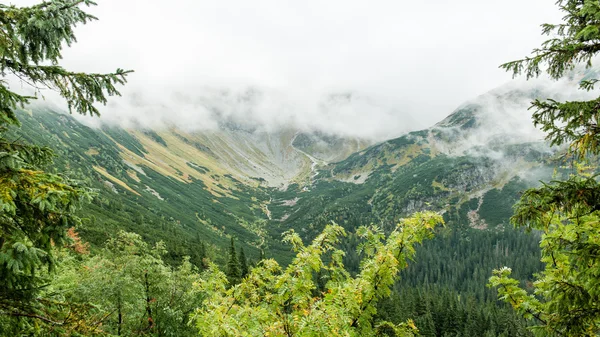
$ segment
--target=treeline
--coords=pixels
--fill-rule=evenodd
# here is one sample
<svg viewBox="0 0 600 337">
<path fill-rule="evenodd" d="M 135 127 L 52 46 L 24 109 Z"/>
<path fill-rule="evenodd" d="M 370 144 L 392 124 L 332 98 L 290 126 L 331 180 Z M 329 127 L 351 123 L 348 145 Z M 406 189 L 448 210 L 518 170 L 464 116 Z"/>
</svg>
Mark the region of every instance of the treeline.
<svg viewBox="0 0 600 337">
<path fill-rule="evenodd" d="M 454 226 L 442 230 L 432 239 L 417 247 L 417 258 L 409 264 L 408 268 L 400 272 L 400 279 L 403 286 L 410 287 L 434 286 L 450 289 L 471 297 L 478 301 L 483 302 L 491 301 L 497 298 L 495 290 L 484 287 L 489 278 L 491 270 L 510 265 L 514 266 L 513 273 L 526 286 L 528 280 L 533 280 L 533 274 L 540 271 L 544 266 L 540 260 L 539 233 L 528 233 L 506 226 L 499 227 L 494 230 L 478 230 L 463 226 Z M 362 256 L 356 252 L 360 242 L 355 235 L 350 234 L 343 243 L 345 254 L 344 262 L 350 272 L 358 272 Z"/>
<path fill-rule="evenodd" d="M 490 276 L 491 270 L 507 266 L 512 266 L 515 277 L 521 281 L 525 287 L 533 278 L 534 273 L 541 271 L 544 265 L 540 260 L 539 233 L 525 233 L 521 230 L 516 230 L 508 225 L 492 230 L 480 230 L 462 227 L 456 228 L 440 233 L 436 237 L 417 248 L 417 259 L 405 270 L 400 273 L 401 283 L 407 286 L 418 287 L 432 285 L 454 290 L 460 294 L 471 297 L 482 303 L 497 300 L 496 290 L 485 287 Z"/>
<path fill-rule="evenodd" d="M 539 233 L 526 233 L 508 226 L 500 226 L 493 230 L 478 230 L 463 226 L 452 226 L 441 230 L 432 240 L 426 241 L 416 248 L 416 257 L 400 275 L 391 296 L 383 301 L 378 308 L 378 313 L 383 319 L 395 322 L 402 322 L 412 317 L 423 336 L 524 336 L 528 334 L 525 321 L 506 305 L 497 301 L 497 290 L 485 286 L 491 275 L 491 270 L 506 266 L 514 266 L 514 273 L 526 289 L 530 288 L 534 273 L 538 272 L 544 267 L 540 260 Z M 361 241 L 351 233 L 342 245 L 347 253 L 344 261 L 348 269 L 354 273 L 358 272 L 362 255 L 355 252 Z"/>
<path fill-rule="evenodd" d="M 406 287 L 398 283 L 390 297 L 383 300 L 378 307 L 378 314 L 381 319 L 394 322 L 402 322 L 413 318 L 421 336 L 434 337 L 468 337 L 473 336 L 490 337 L 501 336 L 505 337 L 512 336 L 532 336 L 524 319 L 516 314 L 509 306 L 499 305 L 490 301 L 483 303 L 475 298 L 447 288 L 433 285 L 414 287 Z"/>
</svg>

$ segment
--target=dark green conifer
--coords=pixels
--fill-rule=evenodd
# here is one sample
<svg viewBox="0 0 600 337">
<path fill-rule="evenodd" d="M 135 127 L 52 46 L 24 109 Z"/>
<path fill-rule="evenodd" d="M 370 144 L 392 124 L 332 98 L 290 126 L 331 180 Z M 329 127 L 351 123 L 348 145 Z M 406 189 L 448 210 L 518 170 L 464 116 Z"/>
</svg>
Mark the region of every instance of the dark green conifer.
<svg viewBox="0 0 600 337">
<path fill-rule="evenodd" d="M 54 248 L 64 245 L 67 240 L 67 229 L 78 225 L 80 221 L 74 213 L 81 203 L 91 199 L 90 191 L 79 184 L 61 175 L 48 173 L 43 169 L 52 163 L 53 151 L 48 148 L 35 146 L 12 139 L 7 139 L 6 132 L 20 125 L 16 112 L 41 94 L 42 89 L 54 90 L 64 97 L 70 110 L 81 114 L 100 115 L 94 103 L 107 103 L 107 96 L 120 95 L 115 86 L 125 83 L 125 77 L 130 72 L 119 69 L 109 74 L 90 74 L 68 71 L 59 65 L 62 48 L 75 42 L 74 26 L 97 19 L 80 8 L 96 4 L 90 0 L 49 0 L 27 7 L 0 4 L 0 108 L 0 316 L 37 318 L 41 322 L 51 322 L 47 311 L 39 309 L 40 300 L 32 301 L 43 283 L 41 270 L 53 270 L 55 265 Z M 33 96 L 15 92 L 21 85 L 29 87 L 36 92 Z M 10 75 L 19 80 L 22 84 L 11 86 L 6 78 Z"/>
<path fill-rule="evenodd" d="M 241 270 L 240 265 L 235 248 L 234 244 L 234 240 L 235 239 L 231 238 L 231 242 L 229 250 L 228 259 L 226 266 L 226 271 L 225 273 L 229 281 L 230 285 L 238 284 L 241 280 Z"/>
<path fill-rule="evenodd" d="M 542 261 L 545 265 L 544 271 L 536 276 L 535 291 L 528 292 L 520 288 L 517 280 L 510 278 L 511 270 L 508 266 L 495 271 L 489 283 L 498 289 L 499 296 L 514 307 L 524 317 L 535 322 L 537 333 L 555 336 L 597 336 L 600 332 L 600 277 L 600 185 L 596 174 L 597 157 L 600 153 L 600 96 L 590 100 L 560 102 L 552 98 L 532 102 L 533 122 L 548 134 L 546 138 L 552 145 L 569 145 L 564 157 L 586 161 L 592 158 L 590 168 L 575 162 L 574 174 L 544 184 L 538 188 L 527 190 L 515 207 L 515 214 L 510 220 L 517 226 L 541 232 Z M 529 78 L 538 76 L 544 72 L 554 79 L 580 76 L 579 89 L 592 90 L 598 82 L 597 72 L 589 69 L 600 50 L 600 2 L 596 0 L 558 0 L 557 4 L 565 16 L 560 24 L 543 24 L 543 34 L 552 36 L 529 56 L 501 66 L 515 75 L 524 74 Z M 581 74 L 573 74 L 573 69 Z"/>
<path fill-rule="evenodd" d="M 436 336 L 436 330 L 432 315 L 429 311 L 426 314 L 416 319 L 416 322 L 419 329 L 419 332 L 421 336 L 432 337 Z"/>
<path fill-rule="evenodd" d="M 246 277 L 249 271 L 248 265 L 247 263 L 247 259 L 244 252 L 243 247 L 241 247 L 240 250 L 239 261 L 241 276 L 242 278 Z"/>
</svg>

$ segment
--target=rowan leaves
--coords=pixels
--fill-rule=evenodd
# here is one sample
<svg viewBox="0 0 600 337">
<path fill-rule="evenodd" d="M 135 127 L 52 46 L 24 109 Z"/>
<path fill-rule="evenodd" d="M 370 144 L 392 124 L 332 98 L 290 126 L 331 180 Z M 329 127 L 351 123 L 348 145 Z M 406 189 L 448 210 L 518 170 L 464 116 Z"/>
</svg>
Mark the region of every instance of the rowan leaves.
<svg viewBox="0 0 600 337">
<path fill-rule="evenodd" d="M 252 269 L 247 277 L 240 284 L 227 288 L 227 277 L 213 264 L 206 276 L 197 286 L 208 294 L 203 306 L 194 313 L 195 322 L 202 335 L 219 336 L 367 336 L 388 328 L 396 331 L 399 336 L 410 336 L 416 334 L 417 330 L 412 321 L 399 325 L 375 321 L 376 305 L 380 299 L 390 294 L 390 287 L 396 279 L 399 270 L 406 267 L 406 261 L 414 257 L 414 245 L 432 236 L 436 226 L 443 223 L 442 216 L 427 211 L 403 220 L 387 238 L 375 227 L 362 227 L 357 231 L 364 240 L 362 248 L 366 252 L 359 275 L 352 277 L 344 268 L 341 257 L 345 254 L 336 247 L 340 238 L 346 234 L 342 227 L 335 224 L 329 225 L 306 247 L 295 232 L 288 232 L 285 236 L 286 241 L 292 243 L 297 255 L 289 266 L 282 269 L 275 260 L 263 260 L 259 266 Z M 323 292 L 317 291 L 315 276 L 320 271 L 331 275 Z"/>
</svg>

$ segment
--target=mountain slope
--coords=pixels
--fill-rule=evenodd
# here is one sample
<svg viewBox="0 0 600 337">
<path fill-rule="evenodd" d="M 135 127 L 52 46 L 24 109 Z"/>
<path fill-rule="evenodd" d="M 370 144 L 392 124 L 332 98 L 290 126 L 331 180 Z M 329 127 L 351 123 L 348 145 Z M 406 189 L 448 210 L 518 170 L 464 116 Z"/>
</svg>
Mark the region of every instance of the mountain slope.
<svg viewBox="0 0 600 337">
<path fill-rule="evenodd" d="M 380 143 L 358 152 L 339 162 L 321 166 L 310 188 L 293 185 L 289 191 L 274 192 L 270 206 L 273 220 L 272 236 L 288 228 L 294 228 L 308 239 L 319 233 L 329 221 L 334 220 L 351 230 L 361 225 L 378 224 L 384 227 L 390 226 L 400 218 L 420 210 L 434 210 L 443 212 L 450 223 L 481 229 L 492 229 L 506 224 L 521 190 L 536 185 L 539 180 L 549 178 L 552 172 L 553 151 L 541 139 L 540 133 L 535 131 L 525 113 L 530 100 L 546 93 L 538 88 L 521 89 L 508 87 L 497 89 L 463 105 L 442 121 L 429 129 L 413 132 L 398 138 Z"/>
<path fill-rule="evenodd" d="M 174 261 L 184 255 L 196 255 L 202 244 L 208 243 L 217 247 L 224 246 L 230 237 L 236 237 L 246 248 L 249 256 L 258 256 L 258 246 L 264 242 L 263 227 L 269 215 L 268 205 L 270 186 L 282 187 L 292 180 L 306 185 L 313 167 L 311 149 L 297 150 L 293 144 L 297 137 L 308 137 L 324 143 L 324 135 L 304 134 L 292 129 L 271 133 L 244 129 L 230 123 L 218 130 L 192 133 L 173 128 L 164 130 L 126 130 L 116 127 L 88 128 L 70 116 L 41 108 L 20 113 L 22 127 L 14 132 L 13 138 L 49 146 L 57 152 L 55 170 L 81 180 L 98 191 L 98 196 L 82 213 L 88 222 L 80 230 L 84 238 L 98 245 L 120 228 L 141 233 L 147 241 L 165 240 Z M 340 146 L 364 148 L 364 141 L 335 138 Z M 329 158 L 326 150 L 313 155 Z M 338 147 L 335 155 L 341 155 Z"/>
<path fill-rule="evenodd" d="M 69 174 L 84 179 L 101 194 L 86 212 L 92 214 L 91 224 L 81 229 L 87 239 L 99 244 L 117 227 L 142 232 L 149 241 L 166 240 L 174 256 L 189 254 L 205 241 L 221 248 L 230 237 L 238 238 L 252 256 L 257 256 L 259 249 L 265 249 L 282 260 L 291 256 L 288 248 L 280 244 L 280 234 L 293 227 L 306 239 L 311 239 L 331 220 L 338 221 L 351 232 L 360 225 L 379 224 L 386 229 L 402 217 L 419 210 L 434 210 L 442 212 L 451 224 L 490 229 L 506 224 L 519 191 L 551 173 L 546 164 L 552 159 L 552 151 L 542 142 L 523 112 L 531 99 L 548 93 L 537 87 L 522 88 L 509 86 L 497 89 L 466 103 L 433 127 L 370 146 L 367 140 L 343 138 L 318 132 L 301 132 L 292 128 L 267 131 L 228 119 L 221 120 L 218 130 L 187 132 L 173 127 L 157 130 L 110 127 L 90 128 L 82 125 L 70 116 L 39 108 L 22 114 L 23 127 L 14 135 L 39 144 L 46 144 L 58 150 L 57 167 Z"/>
</svg>

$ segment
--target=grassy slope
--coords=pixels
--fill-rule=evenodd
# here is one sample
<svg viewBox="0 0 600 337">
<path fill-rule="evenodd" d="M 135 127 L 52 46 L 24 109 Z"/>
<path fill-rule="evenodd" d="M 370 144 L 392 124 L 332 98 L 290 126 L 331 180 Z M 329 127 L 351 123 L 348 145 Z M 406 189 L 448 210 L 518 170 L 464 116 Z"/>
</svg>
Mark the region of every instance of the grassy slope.
<svg viewBox="0 0 600 337">
<path fill-rule="evenodd" d="M 174 260 L 183 255 L 192 255 L 202 241 L 219 247 L 225 246 L 231 236 L 238 238 L 251 257 L 258 257 L 257 243 L 262 241 L 251 226 L 240 226 L 239 223 L 252 223 L 266 217 L 261 209 L 261 205 L 267 197 L 266 191 L 253 180 L 243 183 L 228 172 L 209 160 L 197 149 L 178 142 L 167 135 L 159 135 L 177 149 L 172 151 L 148 135 L 136 132 L 130 133 L 117 129 L 95 130 L 82 125 L 69 116 L 46 111 L 19 114 L 23 125 L 12 137 L 54 148 L 57 155 L 54 167 L 57 171 L 85 181 L 97 190 L 98 194 L 93 203 L 82 210 L 82 214 L 87 220 L 86 225 L 80 230 L 85 238 L 95 244 L 100 244 L 112 233 L 121 228 L 140 233 L 149 241 L 165 240 Z M 195 157 L 195 165 L 189 166 L 184 156 Z"/>
</svg>

